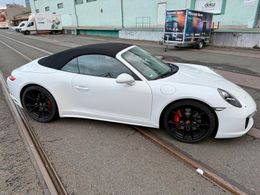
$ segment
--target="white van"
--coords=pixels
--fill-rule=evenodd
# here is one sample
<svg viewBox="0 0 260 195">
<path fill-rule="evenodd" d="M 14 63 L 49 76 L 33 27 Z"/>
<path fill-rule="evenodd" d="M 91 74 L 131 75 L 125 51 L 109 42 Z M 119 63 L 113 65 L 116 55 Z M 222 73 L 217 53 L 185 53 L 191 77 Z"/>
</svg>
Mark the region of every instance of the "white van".
<svg viewBox="0 0 260 195">
<path fill-rule="evenodd" d="M 48 31 L 49 32 L 52 34 L 55 34 L 62 31 L 62 27 L 60 15 L 56 14 L 37 13 L 35 14 L 31 14 L 26 25 L 22 27 L 20 31 L 26 35 L 30 34 L 32 32 Z"/>
</svg>

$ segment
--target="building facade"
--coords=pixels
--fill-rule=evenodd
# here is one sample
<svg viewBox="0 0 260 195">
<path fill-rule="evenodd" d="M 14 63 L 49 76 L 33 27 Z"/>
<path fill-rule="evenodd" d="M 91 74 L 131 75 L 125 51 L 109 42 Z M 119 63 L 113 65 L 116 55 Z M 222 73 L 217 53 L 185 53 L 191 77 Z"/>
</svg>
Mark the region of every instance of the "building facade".
<svg viewBox="0 0 260 195">
<path fill-rule="evenodd" d="M 9 23 L 9 26 L 14 26 L 19 24 L 20 20 L 16 20 L 18 19 L 14 18 L 18 15 L 25 14 L 29 15 L 30 11 L 30 8 L 25 7 L 21 5 L 15 4 L 7 4 L 6 7 L 6 13 L 7 19 Z"/>
<path fill-rule="evenodd" d="M 161 38 L 163 31 L 165 19 L 165 10 L 188 9 L 192 9 L 210 12 L 214 14 L 213 19 L 214 25 L 218 30 L 220 32 L 238 32 L 242 31 L 259 32 L 260 21 L 259 17 L 260 5 L 260 0 L 30 0 L 30 3 L 32 12 L 42 13 L 43 12 L 56 13 L 61 15 L 63 25 L 67 32 L 72 32 L 76 34 L 89 34 L 106 36 L 113 36 L 117 37 L 154 40 L 158 40 Z"/>
</svg>

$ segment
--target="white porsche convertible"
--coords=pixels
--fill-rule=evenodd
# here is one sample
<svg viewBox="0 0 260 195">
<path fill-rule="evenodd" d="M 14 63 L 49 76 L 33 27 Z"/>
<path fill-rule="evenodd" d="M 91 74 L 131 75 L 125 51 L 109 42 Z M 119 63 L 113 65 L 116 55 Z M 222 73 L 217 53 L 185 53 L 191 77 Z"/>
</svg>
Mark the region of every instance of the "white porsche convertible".
<svg viewBox="0 0 260 195">
<path fill-rule="evenodd" d="M 71 49 L 52 55 L 35 60 L 21 67 L 14 70 L 7 80 L 10 94 L 15 103 L 24 109 L 30 117 L 39 122 L 49 122 L 58 117 L 76 117 L 100 120 L 165 129 L 175 138 L 184 142 L 194 143 L 212 136 L 216 138 L 227 138 L 238 137 L 248 132 L 253 125 L 253 116 L 256 111 L 256 104 L 250 95 L 238 86 L 230 82 L 207 67 L 198 65 L 175 63 L 165 63 L 138 47 L 133 45 L 117 43 L 106 43 L 102 44 L 89 45 Z"/>
</svg>

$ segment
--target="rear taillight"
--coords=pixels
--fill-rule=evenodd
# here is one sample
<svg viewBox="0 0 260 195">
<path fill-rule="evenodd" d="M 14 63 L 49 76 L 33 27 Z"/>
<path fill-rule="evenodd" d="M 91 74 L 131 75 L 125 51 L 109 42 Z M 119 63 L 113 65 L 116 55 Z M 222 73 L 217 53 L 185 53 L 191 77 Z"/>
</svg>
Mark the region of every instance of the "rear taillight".
<svg viewBox="0 0 260 195">
<path fill-rule="evenodd" d="M 12 75 L 10 75 L 9 78 L 9 80 L 13 81 L 17 79 Z"/>
</svg>

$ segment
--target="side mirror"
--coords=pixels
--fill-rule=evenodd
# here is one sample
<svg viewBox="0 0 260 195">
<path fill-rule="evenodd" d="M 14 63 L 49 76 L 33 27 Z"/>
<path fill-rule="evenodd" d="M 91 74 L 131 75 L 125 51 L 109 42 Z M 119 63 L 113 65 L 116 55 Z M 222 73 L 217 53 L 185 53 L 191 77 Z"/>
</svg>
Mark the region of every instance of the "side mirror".
<svg viewBox="0 0 260 195">
<path fill-rule="evenodd" d="M 135 81 L 135 80 L 131 75 L 124 73 L 123 73 L 119 75 L 116 80 L 117 83 L 122 84 L 134 85 Z"/>
</svg>

